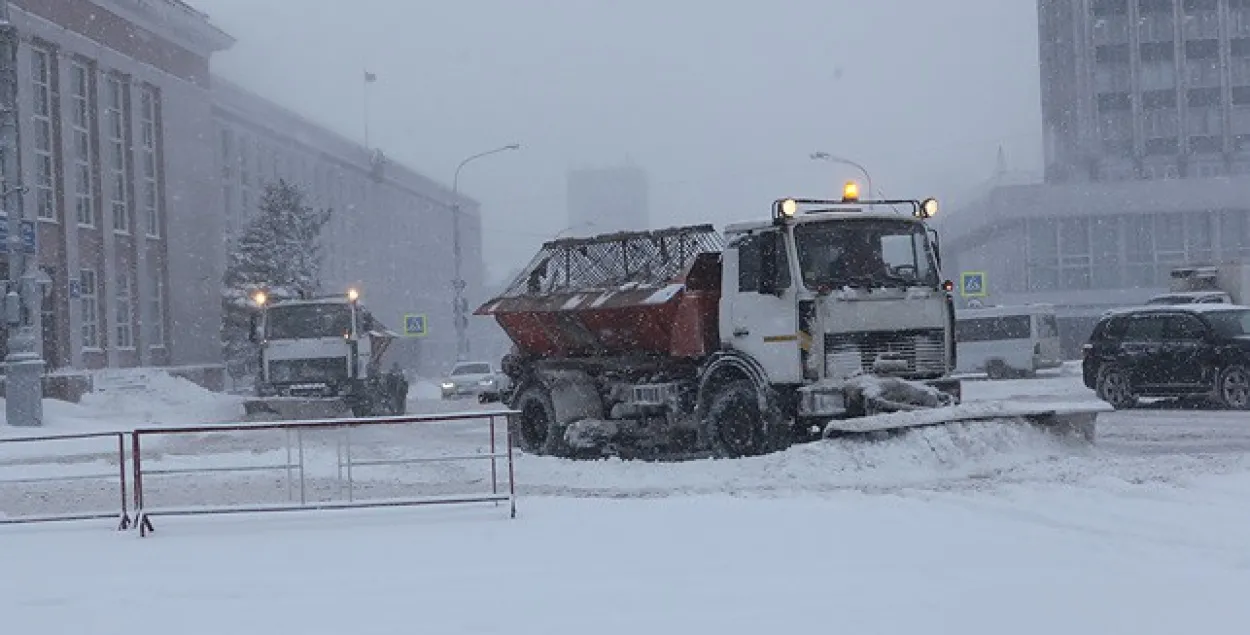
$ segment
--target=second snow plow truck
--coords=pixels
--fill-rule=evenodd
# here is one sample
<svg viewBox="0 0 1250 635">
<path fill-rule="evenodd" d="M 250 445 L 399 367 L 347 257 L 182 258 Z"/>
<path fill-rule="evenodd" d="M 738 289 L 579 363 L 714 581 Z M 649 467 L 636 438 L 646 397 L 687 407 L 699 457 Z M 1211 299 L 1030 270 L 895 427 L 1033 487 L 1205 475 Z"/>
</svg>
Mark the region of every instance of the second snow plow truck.
<svg viewBox="0 0 1250 635">
<path fill-rule="evenodd" d="M 519 413 L 512 421 L 512 439 L 530 453 L 582 458 L 610 455 L 639 458 L 738 457 L 763 454 L 822 437 L 893 431 L 972 420 L 1010 419 L 1092 437 L 1097 410 L 994 402 L 960 405 L 960 383 L 950 377 L 955 364 L 954 311 L 950 282 L 941 277 L 938 236 L 924 221 L 938 212 L 936 199 L 860 201 L 853 181 L 840 200 L 783 199 L 773 202 L 771 219 L 729 225 L 722 236 L 710 224 L 549 241 L 503 293 L 482 305 L 475 314 L 493 316 L 514 343 L 502 365 L 513 386 L 502 398 Z"/>
<path fill-rule="evenodd" d="M 349 290 L 346 294 L 272 301 L 261 291 L 252 298 L 261 310 L 252 326 L 251 340 L 258 345 L 260 368 L 255 387 L 256 396 L 243 404 L 248 420 L 319 419 L 403 415 L 406 411 L 408 381 L 398 366 L 383 372 L 381 361 L 388 347 L 398 335 L 384 327 L 360 301 L 356 290 Z"/>
</svg>

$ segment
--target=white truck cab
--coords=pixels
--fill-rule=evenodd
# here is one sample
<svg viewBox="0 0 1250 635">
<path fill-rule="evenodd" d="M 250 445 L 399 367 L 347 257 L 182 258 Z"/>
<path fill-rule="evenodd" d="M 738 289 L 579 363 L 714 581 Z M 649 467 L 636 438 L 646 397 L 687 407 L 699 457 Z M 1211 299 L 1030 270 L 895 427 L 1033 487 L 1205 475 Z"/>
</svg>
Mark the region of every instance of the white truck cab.
<svg viewBox="0 0 1250 635">
<path fill-rule="evenodd" d="M 851 183 L 841 201 L 783 199 L 775 204 L 773 222 L 743 222 L 727 226 L 719 322 L 722 345 L 743 352 L 758 363 L 772 384 L 801 386 L 800 393 L 819 391 L 861 374 L 891 376 L 930 383 L 958 399 L 959 383 L 949 378 L 955 363 L 953 301 L 949 292 L 952 285 L 941 277 L 936 234 L 923 221 L 936 212 L 936 201 L 860 201 Z M 810 416 L 839 415 L 846 405 L 813 406 Z"/>
</svg>

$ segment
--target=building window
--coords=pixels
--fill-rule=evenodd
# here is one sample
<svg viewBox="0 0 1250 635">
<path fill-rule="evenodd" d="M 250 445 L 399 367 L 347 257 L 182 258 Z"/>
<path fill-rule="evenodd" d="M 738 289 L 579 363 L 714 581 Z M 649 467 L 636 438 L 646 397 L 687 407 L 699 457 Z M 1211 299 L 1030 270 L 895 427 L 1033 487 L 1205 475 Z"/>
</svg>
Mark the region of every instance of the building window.
<svg viewBox="0 0 1250 635">
<path fill-rule="evenodd" d="M 243 219 L 251 219 L 253 212 L 251 191 L 254 173 L 253 164 L 254 152 L 259 146 L 246 137 L 240 137 L 238 145 L 238 155 L 236 159 L 238 167 Z"/>
<path fill-rule="evenodd" d="M 1120 249 L 1120 217 L 1103 217 L 1092 220 L 1090 230 L 1090 239 L 1092 255 L 1092 266 L 1091 287 L 1098 289 L 1117 289 L 1123 286 Z"/>
<path fill-rule="evenodd" d="M 97 223 L 94 202 L 94 183 L 93 179 L 96 169 L 92 148 L 94 144 L 93 113 L 95 104 L 94 93 L 91 88 L 91 69 L 86 63 L 75 61 L 70 64 L 70 131 L 73 150 L 73 168 L 75 212 L 78 224 L 84 227 L 95 227 Z"/>
<path fill-rule="evenodd" d="M 1221 257 L 1225 259 L 1250 258 L 1250 212 L 1238 210 L 1221 212 L 1219 216 L 1219 229 L 1220 235 Z"/>
<path fill-rule="evenodd" d="M 116 283 L 115 312 L 116 345 L 120 348 L 134 348 L 133 331 L 133 312 L 131 286 L 129 276 L 123 271 L 117 275 Z"/>
<path fill-rule="evenodd" d="M 1186 215 L 1182 213 L 1169 213 L 1157 215 L 1155 229 L 1155 258 L 1158 268 L 1156 282 L 1156 286 L 1166 286 L 1169 281 L 1171 267 L 1185 264 L 1188 259 L 1186 249 Z"/>
<path fill-rule="evenodd" d="M 164 286 L 161 269 L 153 266 L 150 270 L 149 295 L 149 346 L 156 347 L 163 347 L 165 343 L 164 320 Z"/>
<path fill-rule="evenodd" d="M 110 185 L 109 191 L 113 230 L 122 233 L 128 233 L 131 227 L 130 208 L 127 192 L 129 177 L 126 156 L 126 131 L 125 118 L 126 108 L 125 99 L 126 85 L 123 80 L 115 76 L 109 76 L 106 80 L 106 98 L 104 117 L 105 122 L 107 162 Z"/>
<path fill-rule="evenodd" d="M 1212 214 L 1205 212 L 1196 212 L 1187 215 L 1186 224 L 1186 231 L 1187 261 L 1197 263 L 1212 262 L 1214 255 L 1214 244 L 1213 219 Z"/>
<path fill-rule="evenodd" d="M 1089 219 L 1081 218 L 1062 219 L 1059 226 L 1060 267 L 1061 271 L 1060 280 L 1061 288 L 1066 290 L 1089 289 L 1091 284 L 1091 256 L 1089 226 Z"/>
<path fill-rule="evenodd" d="M 1130 288 L 1151 288 L 1155 286 L 1156 274 L 1154 236 L 1154 217 L 1149 215 L 1129 215 L 1125 220 L 1126 274 L 1126 282 Z"/>
<path fill-rule="evenodd" d="M 140 156 L 141 198 L 144 214 L 147 235 L 151 237 L 159 237 L 161 233 L 161 201 L 159 176 L 163 158 L 159 142 L 160 122 L 160 97 L 155 87 L 144 85 L 140 91 L 140 111 L 139 115 L 140 135 Z"/>
<path fill-rule="evenodd" d="M 32 69 L 31 77 L 33 110 L 32 116 L 34 163 L 34 180 L 33 191 L 36 217 L 43 220 L 55 220 L 57 216 L 55 203 L 56 191 L 55 177 L 56 147 L 54 121 L 55 70 L 53 64 L 54 57 L 49 50 L 34 47 L 31 51 Z"/>
<path fill-rule="evenodd" d="M 1028 287 L 1030 291 L 1053 291 L 1059 289 L 1059 253 L 1057 237 L 1057 222 L 1049 219 L 1028 220 L 1026 228 L 1028 243 Z"/>
<path fill-rule="evenodd" d="M 80 272 L 80 307 L 82 344 L 83 348 L 96 350 L 100 349 L 99 308 L 98 284 L 95 270 L 83 268 Z"/>
</svg>

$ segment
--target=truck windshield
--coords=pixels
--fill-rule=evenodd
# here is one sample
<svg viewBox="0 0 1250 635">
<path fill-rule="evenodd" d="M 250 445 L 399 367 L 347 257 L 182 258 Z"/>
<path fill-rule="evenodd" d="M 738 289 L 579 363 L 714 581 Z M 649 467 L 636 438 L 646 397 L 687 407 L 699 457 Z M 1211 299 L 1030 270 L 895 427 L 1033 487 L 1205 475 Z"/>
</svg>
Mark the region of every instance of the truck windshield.
<svg viewBox="0 0 1250 635">
<path fill-rule="evenodd" d="M 937 272 L 924 225 L 906 220 L 866 219 L 818 223 L 804 223 L 795 227 L 796 250 L 805 286 L 811 290 L 826 291 L 843 287 L 857 288 L 922 286 L 937 288 Z"/>
<path fill-rule="evenodd" d="M 1205 319 L 1209 322 L 1213 330 L 1222 337 L 1237 337 L 1250 335 L 1250 310 L 1228 310 L 1224 311 L 1212 311 L 1204 314 Z"/>
<path fill-rule="evenodd" d="M 309 304 L 273 307 L 267 310 L 265 318 L 266 338 L 275 340 L 311 338 L 342 337 L 352 329 L 351 307 L 345 304 L 325 303 L 327 304 Z"/>
</svg>

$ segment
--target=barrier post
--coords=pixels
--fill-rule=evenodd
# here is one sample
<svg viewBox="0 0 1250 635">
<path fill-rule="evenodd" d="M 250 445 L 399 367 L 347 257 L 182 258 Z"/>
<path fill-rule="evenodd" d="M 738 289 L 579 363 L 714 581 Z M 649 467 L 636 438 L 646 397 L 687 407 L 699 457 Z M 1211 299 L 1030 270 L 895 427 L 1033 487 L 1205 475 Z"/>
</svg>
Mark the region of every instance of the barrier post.
<svg viewBox="0 0 1250 635">
<path fill-rule="evenodd" d="M 135 508 L 135 523 L 138 527 L 141 537 L 146 537 L 148 533 L 153 532 L 154 528 L 144 509 L 142 466 L 141 431 L 136 430 L 131 433 L 132 437 L 132 463 L 134 475 L 133 481 Z"/>
<path fill-rule="evenodd" d="M 505 442 L 507 446 L 507 455 L 509 486 L 510 518 L 515 519 L 517 511 L 516 506 L 514 459 L 512 435 L 512 426 L 511 424 L 513 415 L 508 415 L 505 431 Z"/>
<path fill-rule="evenodd" d="M 117 435 L 119 466 L 119 474 L 121 515 L 118 530 L 123 531 L 130 529 L 131 523 L 128 511 L 126 480 L 125 433 L 120 431 Z"/>
<path fill-rule="evenodd" d="M 492 494 L 498 494 L 497 473 L 497 462 L 495 456 L 497 452 L 496 437 L 496 416 L 491 414 L 490 421 L 490 443 L 491 465 Z"/>
</svg>

